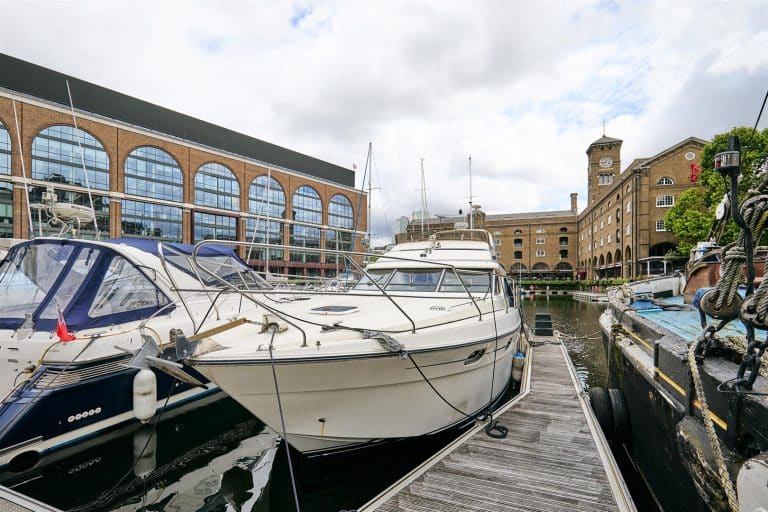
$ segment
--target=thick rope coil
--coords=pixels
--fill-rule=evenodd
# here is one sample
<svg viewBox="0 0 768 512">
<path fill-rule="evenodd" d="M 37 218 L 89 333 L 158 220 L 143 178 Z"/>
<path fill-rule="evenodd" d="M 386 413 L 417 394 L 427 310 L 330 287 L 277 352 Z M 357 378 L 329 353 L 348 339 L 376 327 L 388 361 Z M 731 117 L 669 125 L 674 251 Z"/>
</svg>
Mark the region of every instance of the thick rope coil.
<svg viewBox="0 0 768 512">
<path fill-rule="evenodd" d="M 738 245 L 737 241 L 723 248 L 724 257 L 722 267 L 722 276 L 715 287 L 716 299 L 715 303 L 718 309 L 722 309 L 724 304 L 731 305 L 737 296 L 738 291 L 738 287 L 743 281 L 742 269 L 746 259 L 746 254 L 742 246 Z"/>
<path fill-rule="evenodd" d="M 718 438 L 716 434 L 701 380 L 695 354 L 697 343 L 691 343 L 688 352 L 688 363 L 692 375 L 697 397 L 701 405 L 701 411 L 708 439 L 711 445 L 715 459 L 716 467 L 719 477 L 721 485 L 727 497 L 730 508 L 733 512 L 738 512 L 739 508 L 738 501 L 728 470 L 726 466 Z"/>
</svg>

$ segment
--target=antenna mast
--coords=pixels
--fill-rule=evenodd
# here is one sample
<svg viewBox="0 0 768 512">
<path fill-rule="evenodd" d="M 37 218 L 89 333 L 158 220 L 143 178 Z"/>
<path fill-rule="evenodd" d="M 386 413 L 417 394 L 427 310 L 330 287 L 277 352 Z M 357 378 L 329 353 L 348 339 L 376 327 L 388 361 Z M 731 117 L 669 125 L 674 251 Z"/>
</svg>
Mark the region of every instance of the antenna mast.
<svg viewBox="0 0 768 512">
<path fill-rule="evenodd" d="M 372 236 L 372 222 L 371 213 L 372 187 L 373 164 L 372 151 L 372 141 L 369 141 L 369 145 L 367 161 L 370 161 L 370 171 L 368 177 L 368 187 L 367 210 L 367 227 L 368 237 L 367 250 L 370 250 L 371 246 Z"/>
</svg>

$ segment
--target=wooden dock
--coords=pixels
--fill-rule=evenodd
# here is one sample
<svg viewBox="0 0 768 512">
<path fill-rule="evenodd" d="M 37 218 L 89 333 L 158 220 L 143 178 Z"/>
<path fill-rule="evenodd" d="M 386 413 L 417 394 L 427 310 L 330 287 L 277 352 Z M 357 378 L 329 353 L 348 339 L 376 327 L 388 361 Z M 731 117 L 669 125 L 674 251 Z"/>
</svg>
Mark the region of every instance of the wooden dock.
<svg viewBox="0 0 768 512">
<path fill-rule="evenodd" d="M 359 512 L 383 511 L 440 512 L 477 511 L 636 511 L 635 507 L 603 435 L 589 406 L 565 347 L 554 337 L 536 337 L 535 341 L 544 343 L 528 350 L 528 364 L 519 395 L 499 410 L 495 416 L 510 431 L 505 439 L 495 439 L 485 434 L 483 425 L 479 425 L 434 456 L 361 508 Z"/>
<path fill-rule="evenodd" d="M 61 512 L 60 510 L 28 497 L 0 485 L 0 512 Z"/>
<path fill-rule="evenodd" d="M 584 302 L 596 302 L 607 303 L 608 299 L 607 294 L 601 293 L 584 292 L 580 291 L 574 291 L 572 294 L 573 299 Z"/>
</svg>

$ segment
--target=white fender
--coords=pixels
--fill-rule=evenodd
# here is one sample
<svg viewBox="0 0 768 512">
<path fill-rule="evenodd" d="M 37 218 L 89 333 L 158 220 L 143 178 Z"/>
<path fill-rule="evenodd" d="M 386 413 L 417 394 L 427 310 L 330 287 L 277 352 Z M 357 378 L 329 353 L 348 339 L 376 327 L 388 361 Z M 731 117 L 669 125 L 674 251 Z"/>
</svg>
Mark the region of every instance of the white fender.
<svg viewBox="0 0 768 512">
<path fill-rule="evenodd" d="M 156 377 L 153 371 L 143 367 L 135 376 L 133 382 L 133 413 L 135 417 L 143 423 L 148 422 L 155 414 L 157 399 L 157 390 Z"/>
</svg>

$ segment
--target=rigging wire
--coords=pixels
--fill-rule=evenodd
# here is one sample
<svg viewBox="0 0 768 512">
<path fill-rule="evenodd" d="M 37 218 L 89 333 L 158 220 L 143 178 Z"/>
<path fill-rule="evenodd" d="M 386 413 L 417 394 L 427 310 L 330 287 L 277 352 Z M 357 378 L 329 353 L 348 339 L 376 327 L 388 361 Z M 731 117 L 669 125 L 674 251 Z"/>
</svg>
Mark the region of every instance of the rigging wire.
<svg viewBox="0 0 768 512">
<path fill-rule="evenodd" d="M 288 446 L 287 435 L 284 417 L 284 413 L 277 380 L 275 363 L 273 355 L 274 340 L 277 330 L 277 325 L 272 325 L 268 327 L 272 330 L 272 334 L 269 345 L 269 353 L 277 401 L 280 417 L 283 439 L 286 444 L 286 453 L 296 510 L 298 512 L 300 512 L 300 508 L 299 501 L 290 451 L 290 447 Z"/>
<path fill-rule="evenodd" d="M 73 121 L 76 132 L 76 139 L 80 151 L 81 163 L 84 175 L 92 216 L 93 214 L 93 221 L 95 232 L 96 241 L 100 239 L 100 234 L 90 185 L 89 180 L 89 176 L 85 164 L 83 148 L 80 139 L 79 130 L 75 114 L 70 86 L 68 80 L 65 80 Z"/>
</svg>

